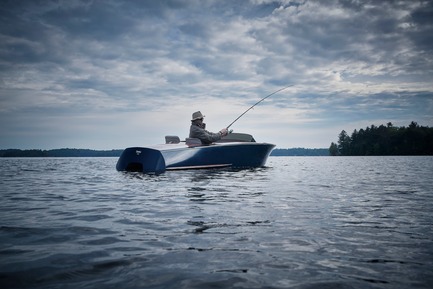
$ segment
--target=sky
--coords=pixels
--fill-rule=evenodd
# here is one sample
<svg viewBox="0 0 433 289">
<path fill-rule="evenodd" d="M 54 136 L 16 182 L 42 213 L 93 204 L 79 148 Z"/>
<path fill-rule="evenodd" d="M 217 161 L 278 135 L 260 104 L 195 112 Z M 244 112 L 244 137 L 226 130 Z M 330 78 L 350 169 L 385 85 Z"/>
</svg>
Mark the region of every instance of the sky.
<svg viewBox="0 0 433 289">
<path fill-rule="evenodd" d="M 58 0 L 54 1 L 26 0 L 3 0 L 0 4 L 0 149 L 53 149 L 60 148 L 121 149 L 132 146 L 144 146 L 163 143 L 165 135 L 177 135 L 182 139 L 188 137 L 191 116 L 194 111 L 202 111 L 209 131 L 216 132 L 225 127 L 262 98 L 284 87 L 289 87 L 269 97 L 249 111 L 229 128 L 236 132 L 252 134 L 257 142 L 275 143 L 278 148 L 328 148 L 343 129 L 350 134 L 353 130 L 390 122 L 395 126 L 407 126 L 413 121 L 424 126 L 433 126 L 433 1 L 369 1 L 355 0 L 349 1 L 185 0 L 135 1 L 109 0 Z"/>
</svg>

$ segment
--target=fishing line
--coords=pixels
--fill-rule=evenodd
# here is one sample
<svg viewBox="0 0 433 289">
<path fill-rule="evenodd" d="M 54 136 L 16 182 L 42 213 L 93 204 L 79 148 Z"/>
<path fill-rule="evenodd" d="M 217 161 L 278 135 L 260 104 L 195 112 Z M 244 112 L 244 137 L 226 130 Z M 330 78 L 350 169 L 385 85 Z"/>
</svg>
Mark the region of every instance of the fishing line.
<svg viewBox="0 0 433 289">
<path fill-rule="evenodd" d="M 277 93 L 290 87 L 294 86 L 295 85 L 290 85 L 285 87 L 284 87 L 278 90 L 273 92 L 270 94 L 266 96 L 256 103 L 249 108 L 239 116 L 231 123 L 227 126 L 227 130 L 231 126 L 244 115 L 250 110 L 263 101 L 269 97 Z"/>
</svg>

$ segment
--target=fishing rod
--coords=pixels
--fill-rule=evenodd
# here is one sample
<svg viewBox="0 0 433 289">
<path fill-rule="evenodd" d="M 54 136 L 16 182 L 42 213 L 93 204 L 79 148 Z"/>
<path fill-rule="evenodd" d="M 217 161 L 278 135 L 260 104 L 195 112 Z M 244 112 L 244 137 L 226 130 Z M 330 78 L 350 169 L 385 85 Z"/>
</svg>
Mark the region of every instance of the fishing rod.
<svg viewBox="0 0 433 289">
<path fill-rule="evenodd" d="M 281 91 L 293 86 L 294 85 L 290 85 L 285 87 L 284 87 L 266 96 L 256 103 L 249 108 L 239 116 L 231 123 L 227 126 L 227 130 L 231 126 L 244 115 L 250 110 L 263 101 L 269 97 Z"/>
</svg>

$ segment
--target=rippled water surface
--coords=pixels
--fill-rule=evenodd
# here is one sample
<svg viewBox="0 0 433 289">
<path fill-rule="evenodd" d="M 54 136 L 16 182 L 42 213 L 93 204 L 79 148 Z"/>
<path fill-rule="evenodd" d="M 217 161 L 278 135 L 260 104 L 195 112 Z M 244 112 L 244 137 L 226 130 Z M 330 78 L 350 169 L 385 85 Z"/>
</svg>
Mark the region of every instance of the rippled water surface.
<svg viewBox="0 0 433 289">
<path fill-rule="evenodd" d="M 159 176 L 117 172 L 115 168 L 116 158 L 48 158 L 0 159 L 0 288 L 433 288 L 433 157 L 270 157 L 266 168 L 250 170 L 204 170 L 167 172 Z"/>
</svg>

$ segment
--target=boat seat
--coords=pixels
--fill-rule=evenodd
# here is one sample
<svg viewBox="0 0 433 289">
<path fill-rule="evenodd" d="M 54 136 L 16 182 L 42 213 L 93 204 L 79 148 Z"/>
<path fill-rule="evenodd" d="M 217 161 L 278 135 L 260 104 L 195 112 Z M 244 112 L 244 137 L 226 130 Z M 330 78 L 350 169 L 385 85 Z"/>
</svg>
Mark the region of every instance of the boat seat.
<svg viewBox="0 0 433 289">
<path fill-rule="evenodd" d="M 165 136 L 165 140 L 166 144 L 176 144 L 180 143 L 180 138 L 177 136 Z"/>
<path fill-rule="evenodd" d="M 189 147 L 193 147 L 202 146 L 202 143 L 200 139 L 196 138 L 186 138 L 185 141 L 187 146 Z"/>
</svg>

